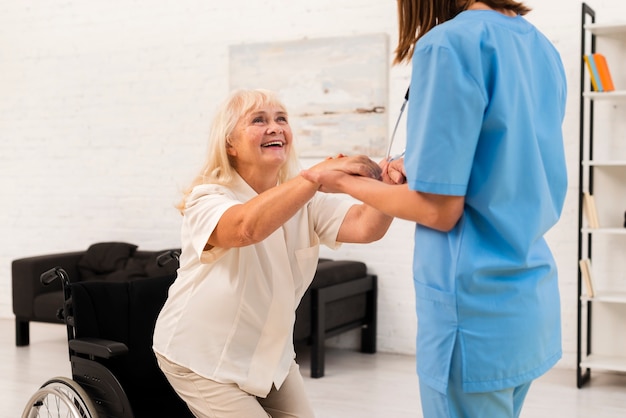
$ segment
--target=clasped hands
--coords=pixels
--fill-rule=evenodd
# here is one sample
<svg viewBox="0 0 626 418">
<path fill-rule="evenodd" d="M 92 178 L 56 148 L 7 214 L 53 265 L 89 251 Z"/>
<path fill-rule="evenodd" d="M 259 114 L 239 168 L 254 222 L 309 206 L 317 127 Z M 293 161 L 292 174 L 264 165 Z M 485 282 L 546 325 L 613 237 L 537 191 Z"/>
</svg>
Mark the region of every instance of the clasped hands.
<svg viewBox="0 0 626 418">
<path fill-rule="evenodd" d="M 382 159 L 378 164 L 365 155 L 347 156 L 340 154 L 335 157 L 330 157 L 306 170 L 301 171 L 301 175 L 306 179 L 317 184 L 320 191 L 332 193 L 342 192 L 341 182 L 351 176 L 360 176 L 382 181 L 387 184 L 403 184 L 406 180 L 406 176 L 403 158 L 390 161 L 387 159 Z"/>
</svg>

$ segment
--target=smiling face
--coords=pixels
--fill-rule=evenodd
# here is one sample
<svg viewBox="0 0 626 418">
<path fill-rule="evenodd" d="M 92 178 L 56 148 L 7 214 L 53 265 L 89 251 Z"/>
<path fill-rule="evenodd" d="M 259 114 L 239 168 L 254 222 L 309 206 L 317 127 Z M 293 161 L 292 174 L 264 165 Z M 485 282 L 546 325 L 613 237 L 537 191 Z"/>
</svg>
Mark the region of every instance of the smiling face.
<svg viewBox="0 0 626 418">
<path fill-rule="evenodd" d="M 228 139 L 227 152 L 234 168 L 250 185 L 260 182 L 259 186 L 265 188 L 268 184 L 275 185 L 277 180 L 278 172 L 287 161 L 293 137 L 285 109 L 275 104 L 266 104 L 249 112 L 239 120 Z"/>
</svg>

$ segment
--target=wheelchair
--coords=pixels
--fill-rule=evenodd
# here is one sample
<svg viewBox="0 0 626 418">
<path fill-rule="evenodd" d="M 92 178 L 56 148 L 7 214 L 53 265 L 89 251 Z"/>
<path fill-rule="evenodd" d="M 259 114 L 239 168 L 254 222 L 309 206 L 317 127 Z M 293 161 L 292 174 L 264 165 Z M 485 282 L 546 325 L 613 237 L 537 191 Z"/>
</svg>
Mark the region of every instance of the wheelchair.
<svg viewBox="0 0 626 418">
<path fill-rule="evenodd" d="M 144 278 L 123 282 L 90 281 L 71 283 L 64 269 L 56 267 L 41 275 L 41 281 L 45 286 L 55 280 L 61 280 L 64 294 L 64 303 L 58 314 L 66 325 L 72 378 L 59 376 L 49 379 L 31 396 L 22 414 L 22 418 L 46 417 L 51 418 L 151 418 L 160 417 L 193 418 L 192 413 L 174 391 L 158 367 L 151 345 L 156 318 L 165 301 L 169 287 L 176 278 L 176 274 L 157 278 Z M 157 262 L 161 265 L 174 259 L 178 260 L 179 252 L 169 251 L 157 257 Z"/>
</svg>

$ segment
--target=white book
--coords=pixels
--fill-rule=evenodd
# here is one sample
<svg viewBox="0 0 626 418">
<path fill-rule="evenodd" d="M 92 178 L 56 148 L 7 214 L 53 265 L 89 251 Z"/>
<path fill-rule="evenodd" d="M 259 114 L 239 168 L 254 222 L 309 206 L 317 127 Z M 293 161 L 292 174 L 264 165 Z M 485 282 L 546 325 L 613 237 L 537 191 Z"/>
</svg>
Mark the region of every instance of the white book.
<svg viewBox="0 0 626 418">
<path fill-rule="evenodd" d="M 599 221 L 594 197 L 587 192 L 583 192 L 583 210 L 587 219 L 590 228 L 599 228 Z"/>
<path fill-rule="evenodd" d="M 590 298 L 594 297 L 595 293 L 592 274 L 591 263 L 589 259 L 583 259 L 579 260 L 579 264 L 583 281 L 585 285 L 586 291 L 586 295 Z"/>
</svg>

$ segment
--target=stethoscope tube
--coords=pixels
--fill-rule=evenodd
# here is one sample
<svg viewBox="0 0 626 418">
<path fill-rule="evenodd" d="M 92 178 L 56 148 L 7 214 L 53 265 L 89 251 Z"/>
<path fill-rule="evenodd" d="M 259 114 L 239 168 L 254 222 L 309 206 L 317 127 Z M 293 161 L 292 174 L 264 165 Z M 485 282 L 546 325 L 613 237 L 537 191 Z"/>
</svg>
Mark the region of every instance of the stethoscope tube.
<svg viewBox="0 0 626 418">
<path fill-rule="evenodd" d="M 410 86 L 409 86 L 404 97 L 404 101 L 403 102 L 397 119 L 390 139 L 387 150 L 386 155 L 386 160 L 391 161 L 397 158 L 400 158 L 404 153 L 404 151 L 399 155 L 392 158 L 390 154 L 397 130 L 400 121 L 407 103 L 408 103 L 409 96 Z"/>
</svg>

